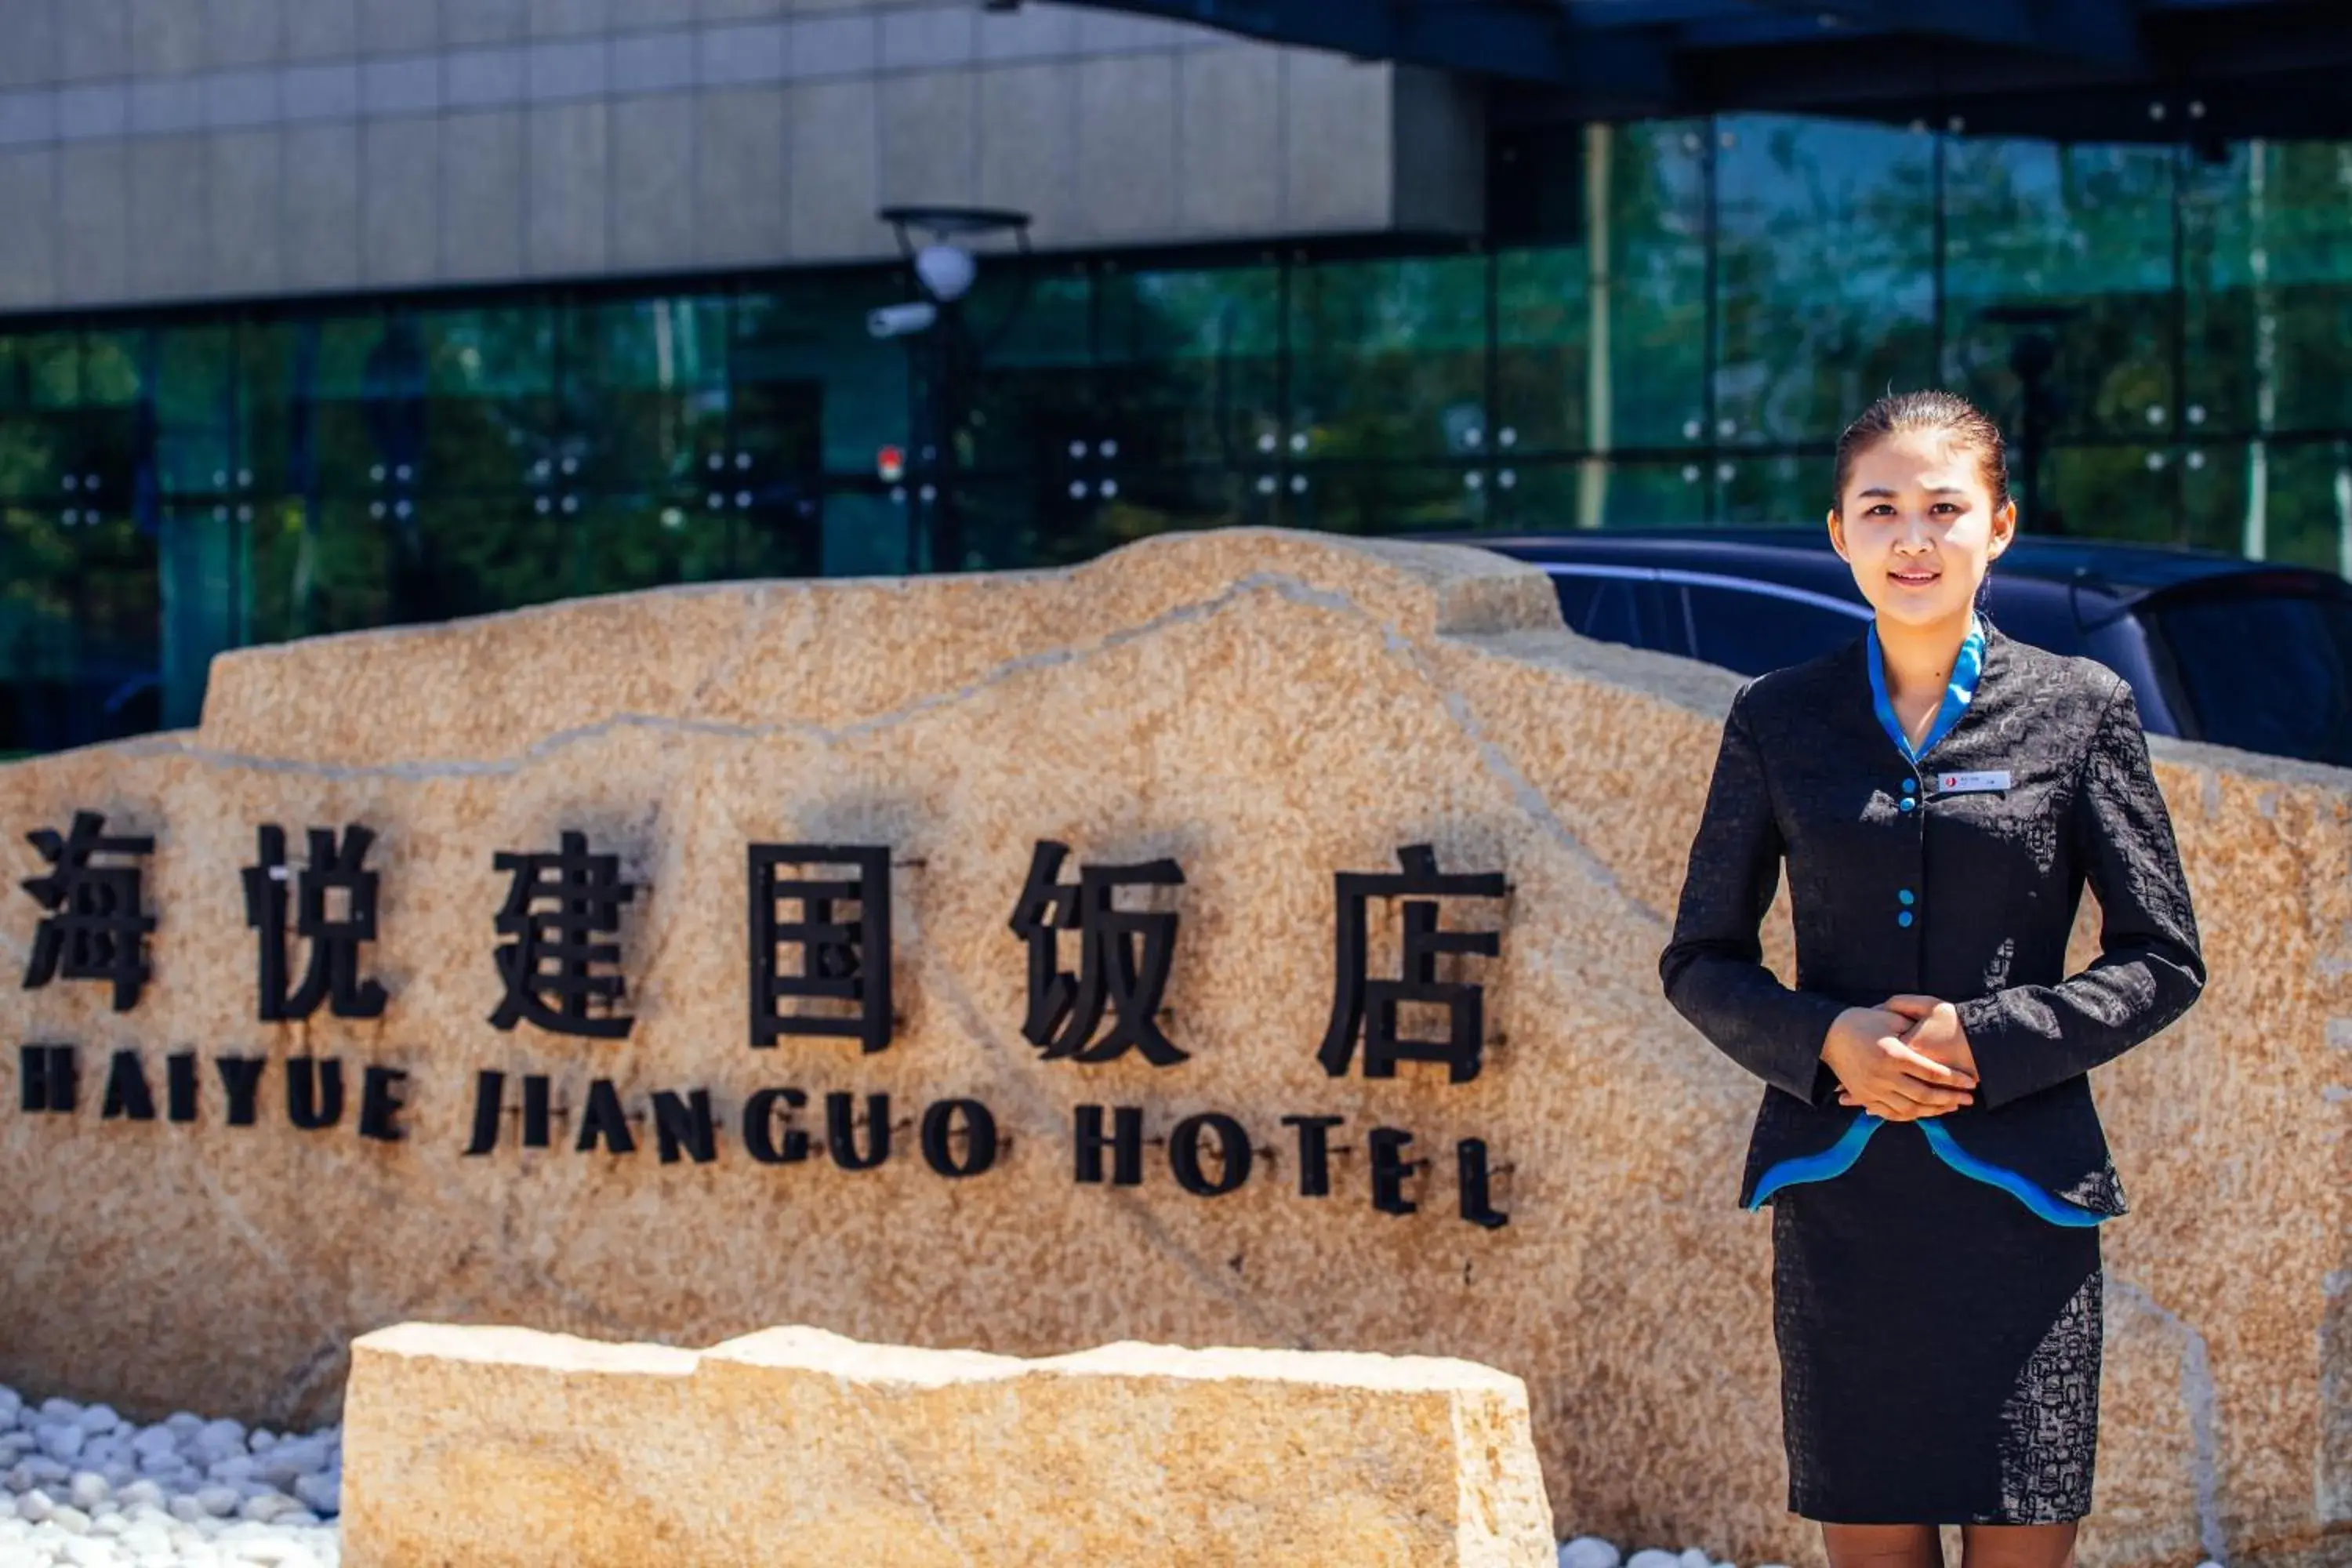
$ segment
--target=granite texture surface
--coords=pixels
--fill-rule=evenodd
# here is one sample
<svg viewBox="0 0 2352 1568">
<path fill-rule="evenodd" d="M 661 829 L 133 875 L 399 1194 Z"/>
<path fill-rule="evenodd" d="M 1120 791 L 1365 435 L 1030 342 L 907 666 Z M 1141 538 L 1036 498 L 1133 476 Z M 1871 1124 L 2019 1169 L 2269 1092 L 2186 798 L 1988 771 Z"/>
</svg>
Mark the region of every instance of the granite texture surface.
<svg viewBox="0 0 2352 1568">
<path fill-rule="evenodd" d="M 47 869 L 26 835 L 89 808 L 157 842 L 144 879 L 152 980 L 126 1014 L 101 984 L 63 981 L 0 994 L 0 1192 L 17 1239 L 0 1271 L 0 1379 L 156 1415 L 181 1405 L 282 1426 L 332 1416 L 355 1334 L 419 1318 L 698 1346 L 787 1321 L 881 1342 L 1042 1356 L 1111 1341 L 1461 1355 L 1525 1379 L 1555 1516 L 1565 1528 L 1807 1564 L 1817 1539 L 1785 1512 L 1763 1221 L 1732 1201 L 1758 1087 L 1683 1024 L 1658 994 L 1655 963 L 1734 677 L 1567 634 L 1540 572 L 1457 547 L 1237 530 L 1155 538 L 1068 571 L 690 587 L 236 653 L 217 660 L 201 729 L 0 766 L 0 869 L 11 883 Z M 2134 1213 L 2112 1226 L 2104 1436 L 2085 1568 L 2341 1564 L 2352 1525 L 2352 774 L 2160 741 L 2152 747 L 2194 889 L 2212 982 L 2189 1018 L 2094 1078 Z M 1318 1065 L 1334 991 L 1335 872 L 1390 872 L 1419 843 L 1446 873 L 1502 872 L 1507 897 L 1444 900 L 1446 929 L 1500 931 L 1497 954 L 1441 957 L 1438 977 L 1484 985 L 1484 1068 L 1467 1083 L 1415 1060 L 1382 1079 Z M 1176 858 L 1184 883 L 1118 899 L 1181 920 L 1160 1020 L 1183 1062 L 1046 1060 L 1024 1037 L 1026 946 L 1008 926 L 1037 841 L 1067 843 L 1076 867 Z M 748 1047 L 745 845 L 758 840 L 889 846 L 896 1028 L 886 1050 L 816 1037 Z M 241 881 L 261 824 L 375 829 L 379 933 L 362 963 L 391 994 L 381 1018 L 260 1023 Z M 500 850 L 551 851 L 577 830 L 638 887 L 616 933 L 633 1026 L 625 1041 L 496 1027 Z M 1196 1197 L 1175 1180 L 1171 1135 L 1202 1111 L 1234 1117 L 1255 1153 L 1236 1191 Z M 1077 1183 L 1075 1111 L 1084 1104 L 1141 1109 L 1141 1183 Z M 992 1169 L 950 1180 L 920 1152 L 928 1108 L 954 1097 L 985 1103 L 1001 1136 Z M 100 1117 L 110 1057 L 130 1050 L 162 1105 L 171 1054 L 198 1056 L 197 1119 Z M 73 1045 L 81 1085 L 75 1114 L 21 1114 L 16 1041 Z M 764 1164 L 743 1139 L 746 1100 L 771 1087 L 800 1089 L 811 1159 Z M 717 1157 L 660 1161 L 652 1095 L 709 1090 Z M 334 1057 L 350 1084 L 338 1126 L 289 1125 L 289 1061 Z M 846 1170 L 827 1153 L 826 1096 L 841 1093 L 853 1150 L 871 1148 L 868 1095 L 888 1094 L 889 1157 Z M 398 1068 L 400 1142 L 358 1135 L 361 1075 Z M 1485 1141 L 1500 1228 L 1465 1223 L 1456 1143 Z M 228 1125 L 215 1057 L 265 1058 L 255 1126 Z M 1407 1130 L 1404 1215 L 1374 1208 L 1375 1128 Z M 611 1080 L 635 1152 L 576 1149 L 598 1079 Z M 1306 1196 L 1295 1115 L 1331 1115 L 1328 1196 Z M 550 1077 L 552 1147 L 521 1148 L 514 1108 L 528 1073 Z M 498 1146 L 468 1158 L 478 1072 L 508 1074 Z M 1371 902 L 1370 973 L 1398 973 L 1399 907 Z M 13 891 L 0 955 L 24 967 L 40 910 Z"/>
<path fill-rule="evenodd" d="M 1481 1365 L 1442 1358 L 1119 1343 L 1045 1360 L 864 1344 L 805 1326 L 770 1329 L 697 1352 L 660 1345 L 602 1343 L 530 1331 L 408 1323 L 356 1341 L 347 1403 L 342 1560 L 354 1568 L 457 1562 L 485 1568 L 632 1568 L 646 1563 L 917 1568 L 965 1563 L 1328 1563 L 1375 1568 L 1552 1568 L 1556 1548 L 1521 1381 Z"/>
</svg>

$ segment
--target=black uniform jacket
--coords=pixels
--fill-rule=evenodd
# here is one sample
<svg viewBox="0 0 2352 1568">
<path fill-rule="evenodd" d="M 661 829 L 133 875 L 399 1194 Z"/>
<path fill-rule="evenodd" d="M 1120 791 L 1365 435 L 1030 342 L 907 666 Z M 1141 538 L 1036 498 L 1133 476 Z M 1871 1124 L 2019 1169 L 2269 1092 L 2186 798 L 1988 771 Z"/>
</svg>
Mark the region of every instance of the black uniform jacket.
<svg viewBox="0 0 2352 1568">
<path fill-rule="evenodd" d="M 2084 1074 L 2166 1026 L 2190 1006 L 2206 979 L 2189 897 L 2129 686 L 2104 666 L 2017 641 L 1987 624 L 1983 662 L 1970 705 L 1914 765 L 1884 728 L 1873 702 L 1866 637 L 1817 659 L 1746 682 L 1733 700 L 1661 975 L 1666 997 L 1706 1038 L 1768 1084 L 1751 1136 L 1740 1197 L 1748 1205 L 1762 1173 L 1782 1159 L 1826 1151 L 1863 1111 L 1838 1105 L 1836 1079 L 1819 1058 L 1828 1027 L 1842 1009 L 1913 992 L 1955 1003 L 1980 1075 L 1975 1101 L 1939 1119 L 1965 1152 L 2019 1173 L 2057 1196 L 2108 1215 L 2126 1210 Z M 1786 858 L 1791 891 L 1797 986 L 1790 990 L 1760 963 L 1759 930 Z M 2066 943 L 2086 879 L 2100 905 L 2102 955 L 2077 974 L 2064 974 Z M 1953 773 L 1979 775 L 1958 791 L 1937 787 Z"/>
</svg>

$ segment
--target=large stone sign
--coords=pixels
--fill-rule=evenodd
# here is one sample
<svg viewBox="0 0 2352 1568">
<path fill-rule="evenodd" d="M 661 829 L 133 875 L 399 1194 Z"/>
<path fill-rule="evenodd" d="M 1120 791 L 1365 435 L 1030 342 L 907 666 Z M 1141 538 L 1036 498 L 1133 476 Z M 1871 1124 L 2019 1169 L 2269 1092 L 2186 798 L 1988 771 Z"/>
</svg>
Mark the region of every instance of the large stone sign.
<svg viewBox="0 0 2352 1568">
<path fill-rule="evenodd" d="M 524 1330 L 414 1323 L 378 1331 L 355 1342 L 346 1408 L 341 1559 L 352 1568 L 461 1563 L 471 1568 L 634 1568 L 652 1562 L 766 1568 L 927 1568 L 954 1564 L 1331 1564 L 1355 1568 L 1556 1568 L 1555 1542 L 1520 1379 L 1449 1358 L 1118 1344 L 1041 1361 L 860 1343 L 806 1327 L 770 1329 L 698 1352 L 666 1346 L 604 1344 Z"/>
<path fill-rule="evenodd" d="M 1813 1532 L 1785 1516 L 1763 1220 L 1734 1206 L 1738 1159 L 1759 1089 L 1670 1012 L 1654 970 L 1733 677 L 1569 636 L 1542 574 L 1479 552 L 1244 530 L 1154 539 L 1067 572 L 694 587 L 243 652 L 217 660 L 202 728 L 0 768 L 7 879 L 0 936 L 25 984 L 0 992 L 0 1185 L 12 1236 L 0 1283 L 0 1378 L 151 1413 L 190 1405 L 278 1425 L 331 1415 L 355 1334 L 423 1317 L 698 1346 L 786 1321 L 877 1342 L 1043 1355 L 1116 1340 L 1462 1355 L 1524 1377 L 1560 1526 L 1807 1563 Z M 2214 975 L 2202 1005 L 2096 1079 L 2135 1212 L 2110 1227 L 2106 1426 L 2085 1564 L 2342 1564 L 2352 1547 L 2352 774 L 2158 742 Z"/>
</svg>

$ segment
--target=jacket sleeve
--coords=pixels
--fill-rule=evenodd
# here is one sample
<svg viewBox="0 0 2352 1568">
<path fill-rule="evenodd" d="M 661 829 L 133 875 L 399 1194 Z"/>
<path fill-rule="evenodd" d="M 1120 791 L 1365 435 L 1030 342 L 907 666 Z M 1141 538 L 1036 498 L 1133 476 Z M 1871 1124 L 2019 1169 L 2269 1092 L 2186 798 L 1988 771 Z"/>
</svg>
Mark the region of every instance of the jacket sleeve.
<svg viewBox="0 0 2352 1568">
<path fill-rule="evenodd" d="M 2073 849 L 2102 911 L 2099 957 L 2057 985 L 2009 986 L 1960 1004 L 1958 1012 L 1979 1072 L 1979 1103 L 1989 1109 L 2058 1084 L 2118 1056 L 2176 1020 L 2197 999 L 2206 978 L 2191 904 L 2168 814 L 2155 781 L 2132 689 L 2120 681 L 2098 723 L 2072 805 Z"/>
<path fill-rule="evenodd" d="M 1767 1083 L 1812 1104 L 1826 1103 L 1834 1094 L 1835 1077 L 1820 1058 L 1825 1036 L 1845 1005 L 1786 986 L 1762 963 L 1759 929 L 1776 892 L 1784 849 L 1759 749 L 1744 713 L 1748 687 L 1740 688 L 1727 717 L 1703 815 L 1691 847 L 1674 931 L 1658 962 L 1662 984 L 1671 1005 L 1715 1046 Z"/>
</svg>

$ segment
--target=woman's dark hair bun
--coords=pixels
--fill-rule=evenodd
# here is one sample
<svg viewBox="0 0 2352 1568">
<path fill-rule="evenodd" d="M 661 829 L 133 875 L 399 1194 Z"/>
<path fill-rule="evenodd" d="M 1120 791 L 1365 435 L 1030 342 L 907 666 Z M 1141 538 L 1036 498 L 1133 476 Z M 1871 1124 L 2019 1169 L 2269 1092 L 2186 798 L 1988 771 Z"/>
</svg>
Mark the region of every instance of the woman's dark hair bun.
<svg viewBox="0 0 2352 1568">
<path fill-rule="evenodd" d="M 1967 398 L 1943 390 L 1891 394 L 1874 402 L 1843 431 L 1837 445 L 1832 509 L 1840 510 L 1852 471 L 1861 455 L 1885 439 L 1901 434 L 1929 433 L 1945 435 L 1973 450 L 1979 458 L 1981 477 L 1997 508 L 2007 503 L 2011 495 L 2005 441 L 1996 422 Z"/>
</svg>

